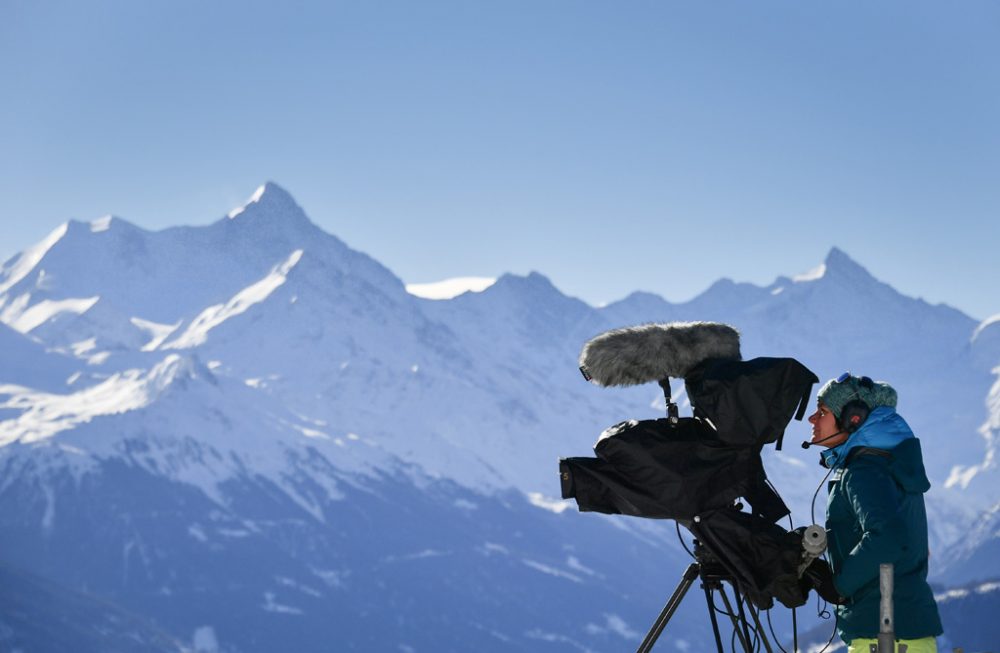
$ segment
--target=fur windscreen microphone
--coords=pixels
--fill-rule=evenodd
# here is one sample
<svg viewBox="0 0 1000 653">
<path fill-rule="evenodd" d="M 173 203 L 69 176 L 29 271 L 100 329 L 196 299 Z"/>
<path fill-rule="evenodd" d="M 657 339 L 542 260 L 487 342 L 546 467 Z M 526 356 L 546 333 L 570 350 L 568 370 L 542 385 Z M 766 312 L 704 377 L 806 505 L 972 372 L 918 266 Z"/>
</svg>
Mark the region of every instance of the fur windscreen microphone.
<svg viewBox="0 0 1000 653">
<path fill-rule="evenodd" d="M 630 386 L 671 378 L 682 378 L 692 369 L 704 361 L 711 359 L 741 360 L 739 333 L 729 325 L 711 322 L 674 322 L 662 324 L 648 324 L 611 330 L 598 335 L 586 343 L 579 358 L 580 369 L 586 379 L 602 386 Z"/>
</svg>

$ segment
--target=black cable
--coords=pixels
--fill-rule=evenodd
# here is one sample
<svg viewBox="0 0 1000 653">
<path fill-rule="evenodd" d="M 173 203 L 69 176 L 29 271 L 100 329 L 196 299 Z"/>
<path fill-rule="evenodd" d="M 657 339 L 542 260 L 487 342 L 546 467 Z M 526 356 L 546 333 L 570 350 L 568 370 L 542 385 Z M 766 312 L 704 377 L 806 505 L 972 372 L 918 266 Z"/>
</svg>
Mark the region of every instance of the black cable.
<svg viewBox="0 0 1000 653">
<path fill-rule="evenodd" d="M 765 479 L 765 482 L 767 485 L 775 494 L 783 504 L 787 506 L 779 492 L 770 479 Z M 790 510 L 787 516 L 789 521 L 789 531 L 794 530 L 794 524 L 792 518 L 791 512 Z"/>
<path fill-rule="evenodd" d="M 832 614 L 827 609 L 828 603 L 817 594 L 817 616 L 822 619 L 829 620 Z M 822 649 L 817 653 L 824 653 L 831 644 L 834 637 L 837 631 L 837 626 L 839 619 L 834 610 L 834 627 L 829 639 Z"/>
<path fill-rule="evenodd" d="M 761 643 L 759 632 L 756 627 L 748 622 L 738 614 L 732 613 L 718 607 L 715 602 L 715 596 L 713 592 L 711 604 L 716 613 L 724 615 L 728 617 L 733 621 L 734 625 L 731 637 L 731 647 L 732 653 L 736 653 L 735 644 L 738 629 L 745 624 L 748 629 L 753 632 L 753 642 L 751 646 L 751 651 L 746 653 L 759 652 Z M 747 604 L 748 610 L 752 608 Z"/>
<path fill-rule="evenodd" d="M 711 604 L 712 608 L 717 614 L 721 614 L 726 616 L 733 620 L 735 624 L 732 629 L 730 647 L 731 653 L 736 653 L 735 644 L 737 632 L 740 620 L 738 616 L 718 607 L 715 602 L 715 594 L 713 590 L 711 597 Z"/>
<path fill-rule="evenodd" d="M 687 546 L 681 534 L 679 522 L 675 521 L 675 525 L 678 538 L 681 544 L 684 549 L 692 559 L 697 559 L 693 553 Z"/>
<path fill-rule="evenodd" d="M 779 639 L 774 631 L 770 613 L 772 612 L 770 608 L 765 611 L 767 619 L 768 626 L 776 645 L 778 646 L 782 653 L 789 653 L 780 643 Z"/>
<path fill-rule="evenodd" d="M 724 615 L 733 619 L 739 619 L 738 615 L 728 612 L 723 609 L 718 607 L 715 602 L 715 596 L 713 592 L 712 601 L 712 606 L 716 613 Z"/>
<path fill-rule="evenodd" d="M 824 599 L 817 592 L 816 596 L 817 602 L 817 617 L 827 621 L 830 618 L 831 614 L 827 608 L 829 607 L 829 603 Z M 820 557 L 829 564 L 826 553 L 825 551 Z"/>
<path fill-rule="evenodd" d="M 752 641 L 747 643 L 750 644 L 750 653 L 759 653 L 761 644 L 760 635 L 755 626 L 738 617 L 736 617 L 737 624 L 734 626 L 731 638 L 731 647 L 735 652 L 735 642 L 738 634 L 737 630 L 741 625 L 745 624 L 748 629 L 752 632 Z"/>
<path fill-rule="evenodd" d="M 834 628 L 827 642 L 821 650 L 817 653 L 824 653 L 828 647 L 832 644 L 832 641 L 837 631 L 836 627 L 837 623 L 835 619 Z"/>
<path fill-rule="evenodd" d="M 827 479 L 830 475 L 834 469 L 831 468 L 823 478 L 820 483 L 817 487 L 812 499 L 811 506 L 811 518 L 813 524 L 817 523 L 815 517 L 815 502 L 818 496 L 819 491 L 823 486 Z"/>
</svg>

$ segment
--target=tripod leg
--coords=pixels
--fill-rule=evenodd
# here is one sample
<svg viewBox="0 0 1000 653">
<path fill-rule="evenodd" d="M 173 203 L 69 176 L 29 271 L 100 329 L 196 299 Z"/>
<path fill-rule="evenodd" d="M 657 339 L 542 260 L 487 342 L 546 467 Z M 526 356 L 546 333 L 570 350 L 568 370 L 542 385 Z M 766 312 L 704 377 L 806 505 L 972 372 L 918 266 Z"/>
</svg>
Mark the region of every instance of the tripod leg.
<svg viewBox="0 0 1000 653">
<path fill-rule="evenodd" d="M 736 615 L 734 614 L 732 606 L 725 591 L 724 587 L 720 582 L 719 593 L 722 598 L 728 614 L 732 622 L 734 629 L 739 640 L 745 651 L 749 652 L 751 651 L 750 644 L 742 629 L 741 629 Z"/>
<path fill-rule="evenodd" d="M 744 608 L 744 604 L 746 600 L 745 595 L 740 592 L 738 586 L 734 585 L 733 589 L 740 619 L 746 639 L 749 642 L 753 641 L 750 635 L 750 631 L 749 624 L 747 620 Z M 758 627 L 757 632 L 762 634 Z"/>
<path fill-rule="evenodd" d="M 748 610 L 753 618 L 756 629 L 760 636 L 760 638 L 763 643 L 767 653 L 773 653 L 773 650 L 767 638 L 758 614 L 753 608 L 752 606 L 748 606 Z M 796 642 L 795 646 L 797 646 Z"/>
<path fill-rule="evenodd" d="M 680 582 L 674 592 L 668 600 L 660 614 L 654 622 L 636 653 L 647 653 L 652 650 L 653 646 L 695 579 L 699 576 L 700 568 L 699 563 L 691 563 L 685 572 Z"/>
<path fill-rule="evenodd" d="M 708 606 L 708 610 L 717 647 L 718 653 L 724 653 L 724 651 L 716 614 L 714 602 L 712 596 L 713 587 L 707 582 L 702 585 L 706 598 Z"/>
</svg>

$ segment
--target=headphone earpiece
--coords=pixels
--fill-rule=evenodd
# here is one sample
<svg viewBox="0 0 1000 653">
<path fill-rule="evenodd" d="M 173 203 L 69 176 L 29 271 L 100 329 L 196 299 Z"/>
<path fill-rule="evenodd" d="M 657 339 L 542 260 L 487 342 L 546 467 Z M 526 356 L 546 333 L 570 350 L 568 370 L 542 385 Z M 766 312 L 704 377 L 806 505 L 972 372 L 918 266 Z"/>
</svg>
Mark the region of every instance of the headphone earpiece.
<svg viewBox="0 0 1000 653">
<path fill-rule="evenodd" d="M 837 422 L 840 429 L 848 433 L 852 433 L 858 429 L 865 421 L 870 413 L 870 409 L 864 401 L 857 399 L 847 402 L 841 410 L 841 415 Z"/>
</svg>

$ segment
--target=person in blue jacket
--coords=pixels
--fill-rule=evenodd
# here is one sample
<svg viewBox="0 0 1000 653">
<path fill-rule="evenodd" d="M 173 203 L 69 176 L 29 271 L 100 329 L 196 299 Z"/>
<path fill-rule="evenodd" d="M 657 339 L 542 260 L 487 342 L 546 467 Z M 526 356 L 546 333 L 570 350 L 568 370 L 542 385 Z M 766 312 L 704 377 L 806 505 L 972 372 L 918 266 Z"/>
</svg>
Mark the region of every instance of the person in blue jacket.
<svg viewBox="0 0 1000 653">
<path fill-rule="evenodd" d="M 905 644 L 907 653 L 937 653 L 935 637 L 943 632 L 933 593 L 926 580 L 929 556 L 926 513 L 923 495 L 931 486 L 924 470 L 920 443 L 904 419 L 896 411 L 897 393 L 889 384 L 846 373 L 826 383 L 818 392 L 818 410 L 808 419 L 812 425 L 812 443 L 828 447 L 821 455 L 821 464 L 831 470 L 826 521 L 833 585 L 841 598 L 837 607 L 837 628 L 850 653 L 868 652 L 879 632 L 879 564 L 894 564 L 894 632 L 900 645 Z"/>
</svg>

